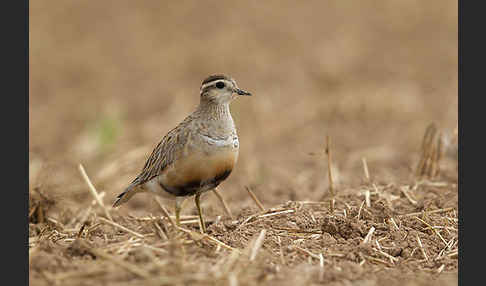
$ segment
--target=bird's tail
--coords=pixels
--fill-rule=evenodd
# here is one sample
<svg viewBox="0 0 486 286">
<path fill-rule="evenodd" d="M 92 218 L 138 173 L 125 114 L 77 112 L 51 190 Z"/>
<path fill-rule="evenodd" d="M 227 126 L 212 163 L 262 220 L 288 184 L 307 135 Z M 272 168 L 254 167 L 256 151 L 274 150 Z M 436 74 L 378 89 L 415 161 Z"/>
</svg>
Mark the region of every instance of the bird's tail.
<svg viewBox="0 0 486 286">
<path fill-rule="evenodd" d="M 124 191 L 118 195 L 113 205 L 113 207 L 117 207 L 126 202 L 134 195 L 138 192 L 136 186 L 134 185 L 129 185 Z"/>
</svg>

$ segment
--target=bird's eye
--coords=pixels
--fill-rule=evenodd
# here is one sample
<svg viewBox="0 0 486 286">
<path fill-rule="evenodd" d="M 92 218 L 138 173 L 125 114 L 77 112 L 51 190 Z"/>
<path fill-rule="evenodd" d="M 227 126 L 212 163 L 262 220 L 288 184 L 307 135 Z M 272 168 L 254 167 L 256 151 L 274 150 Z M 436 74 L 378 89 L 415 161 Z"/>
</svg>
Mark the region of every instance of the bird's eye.
<svg viewBox="0 0 486 286">
<path fill-rule="evenodd" d="M 217 81 L 216 86 L 218 89 L 223 89 L 225 86 L 226 85 L 222 82 L 218 82 Z"/>
</svg>

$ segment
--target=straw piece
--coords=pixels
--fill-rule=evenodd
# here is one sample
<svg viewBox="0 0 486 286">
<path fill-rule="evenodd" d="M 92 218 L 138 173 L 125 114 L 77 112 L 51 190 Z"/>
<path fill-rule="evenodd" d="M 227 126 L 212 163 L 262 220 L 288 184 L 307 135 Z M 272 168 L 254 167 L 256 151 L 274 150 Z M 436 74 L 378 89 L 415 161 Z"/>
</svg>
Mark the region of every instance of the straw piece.
<svg viewBox="0 0 486 286">
<path fill-rule="evenodd" d="M 180 224 L 183 225 L 198 224 L 199 226 L 200 220 L 198 219 L 194 219 L 190 220 L 182 220 L 181 219 Z M 213 222 L 213 220 L 206 220 L 205 218 L 205 221 L 206 223 Z"/>
<path fill-rule="evenodd" d="M 160 248 L 152 246 L 147 244 L 143 244 L 144 247 L 151 250 L 164 254 L 167 254 L 168 252 L 167 250 Z"/>
<path fill-rule="evenodd" d="M 281 211 L 260 215 L 256 217 L 261 218 L 273 216 L 283 214 L 289 213 L 293 213 L 296 211 L 292 209 L 287 210 Z"/>
<path fill-rule="evenodd" d="M 416 217 L 414 218 L 423 223 L 435 233 L 441 240 L 444 244 L 446 247 L 448 244 L 445 240 L 436 229 L 426 222 L 418 217 Z"/>
<path fill-rule="evenodd" d="M 83 224 L 79 230 L 77 234 L 77 238 L 80 238 L 81 237 L 84 230 L 86 226 L 86 223 L 83 223 Z"/>
<path fill-rule="evenodd" d="M 445 268 L 445 264 L 443 264 L 437 269 L 437 273 L 440 274 L 443 270 Z"/>
<path fill-rule="evenodd" d="M 385 261 L 381 259 L 366 255 L 363 254 L 363 257 L 370 261 L 377 262 L 383 264 L 387 266 L 392 266 L 391 264 L 386 261 Z"/>
<path fill-rule="evenodd" d="M 375 230 L 376 229 L 372 226 L 369 231 L 362 243 L 365 244 L 369 243 L 371 240 L 371 238 Z"/>
<path fill-rule="evenodd" d="M 391 222 L 396 229 L 397 230 L 399 230 L 399 227 L 398 226 L 392 217 L 388 220 L 390 221 L 391 221 Z"/>
<path fill-rule="evenodd" d="M 368 190 L 366 190 L 365 195 L 366 206 L 369 208 L 371 207 L 370 196 L 370 191 Z"/>
<path fill-rule="evenodd" d="M 261 213 L 254 214 L 245 219 L 237 228 L 241 228 L 243 226 L 251 220 L 256 218 L 260 218 L 278 215 L 288 213 L 293 213 L 296 211 L 293 209 L 280 209 L 274 210 L 270 209 L 270 210 L 259 212 Z M 267 212 L 271 211 L 271 213 L 269 213 Z"/>
<path fill-rule="evenodd" d="M 258 199 L 254 193 L 253 193 L 249 187 L 245 186 L 245 188 L 249 194 L 250 196 L 253 200 L 260 210 L 261 211 L 265 211 L 265 209 L 263 205 Z"/>
<path fill-rule="evenodd" d="M 331 195 L 330 206 L 330 210 L 331 214 L 335 214 L 334 213 L 335 195 L 333 182 L 332 173 L 332 162 L 331 157 L 330 140 L 330 136 L 326 135 L 326 147 L 325 152 L 327 155 L 328 161 L 328 172 L 329 186 L 329 190 Z"/>
<path fill-rule="evenodd" d="M 145 238 L 145 236 L 141 234 L 127 228 L 123 226 L 112 221 L 110 221 L 102 217 L 99 217 L 98 219 L 105 223 L 109 224 L 118 228 L 122 230 L 132 234 L 140 238 Z"/>
<path fill-rule="evenodd" d="M 427 214 L 433 214 L 446 212 L 454 210 L 454 207 L 450 207 L 448 208 L 440 209 L 429 211 L 428 210 Z M 404 217 L 417 216 L 422 214 L 422 212 L 415 212 L 407 214 L 399 215 L 399 217 Z"/>
<path fill-rule="evenodd" d="M 408 192 L 409 189 L 408 186 L 402 186 L 400 189 L 403 194 L 404 194 L 407 199 L 412 205 L 417 206 L 418 202 L 413 199 L 412 198 Z"/>
<path fill-rule="evenodd" d="M 323 231 L 321 230 L 305 230 L 293 228 L 279 227 L 271 227 L 276 230 L 280 230 L 297 233 L 317 234 L 323 234 Z"/>
<path fill-rule="evenodd" d="M 357 221 L 358 220 L 360 219 L 361 211 L 364 205 L 365 201 L 363 201 L 360 206 L 357 217 Z"/>
<path fill-rule="evenodd" d="M 319 256 L 319 267 L 320 265 L 319 272 L 319 281 L 322 281 L 324 278 L 324 258 L 322 253 L 320 253 Z"/>
<path fill-rule="evenodd" d="M 250 261 L 253 261 L 256 257 L 262 245 L 266 234 L 266 230 L 264 229 L 262 229 L 253 246 L 252 251 L 251 249 Z"/>
<path fill-rule="evenodd" d="M 452 238 L 447 244 L 439 253 L 434 259 L 434 260 L 438 260 L 438 259 L 442 258 L 443 253 L 447 250 L 449 250 L 452 245 L 454 242 L 454 238 Z"/>
<path fill-rule="evenodd" d="M 298 246 L 294 246 L 296 245 L 292 246 L 292 248 L 293 248 L 300 251 L 301 252 L 308 255 L 313 258 L 320 260 L 320 256 L 311 252 L 310 251 L 305 249 Z"/>
<path fill-rule="evenodd" d="M 228 216 L 232 219 L 233 219 L 233 216 L 231 212 L 224 199 L 219 192 L 220 191 L 216 188 L 215 188 L 212 190 L 220 202 L 223 206 L 224 210 Z"/>
<path fill-rule="evenodd" d="M 168 240 L 168 237 L 167 236 L 160 226 L 157 221 L 152 221 L 153 224 L 156 229 L 159 236 L 161 238 L 165 240 Z"/>
<path fill-rule="evenodd" d="M 457 258 L 458 256 L 458 250 L 456 250 L 451 253 L 447 254 L 447 257 L 452 258 Z"/>
<path fill-rule="evenodd" d="M 176 228 L 178 227 L 175 222 L 174 222 L 170 216 L 168 211 L 167 210 L 160 201 L 161 200 L 157 197 L 155 197 L 155 199 L 162 211 L 162 213 L 168 220 L 173 227 Z"/>
<path fill-rule="evenodd" d="M 439 162 L 442 158 L 444 154 L 444 136 L 442 132 L 438 130 L 434 123 L 430 123 L 425 132 L 422 143 L 420 160 L 416 168 L 416 176 L 423 178 L 435 178 L 439 174 L 440 168 Z"/>
<path fill-rule="evenodd" d="M 392 264 L 397 261 L 398 261 L 398 259 L 379 249 L 374 249 L 373 247 L 373 250 L 386 257 L 390 259 L 390 261 Z"/>
<path fill-rule="evenodd" d="M 430 154 L 432 142 L 436 132 L 436 128 L 434 123 L 430 123 L 432 124 L 429 124 L 425 131 L 422 143 L 421 149 L 422 153 L 418 164 L 416 170 L 416 175 L 422 177 L 426 173 L 428 168 L 430 164 Z"/>
<path fill-rule="evenodd" d="M 442 132 L 439 132 L 437 138 L 437 144 L 435 156 L 434 164 L 431 175 L 432 178 L 436 177 L 440 171 L 440 167 L 439 163 L 442 158 L 443 158 L 444 154 L 443 134 Z"/>
<path fill-rule="evenodd" d="M 362 159 L 363 167 L 365 175 L 366 180 L 369 182 L 370 182 L 370 178 L 369 171 L 367 164 L 366 158 L 364 156 Z"/>
<path fill-rule="evenodd" d="M 203 234 L 191 231 L 192 230 L 185 229 L 181 227 L 175 227 L 179 230 L 191 235 L 192 237 L 196 237 L 200 239 L 206 239 L 211 241 L 215 243 L 220 246 L 230 250 L 240 252 L 239 250 L 227 245 L 224 243 L 213 237 L 208 235 L 209 234 L 203 233 Z"/>
<path fill-rule="evenodd" d="M 90 192 L 98 204 L 103 210 L 105 214 L 105 215 L 109 220 L 113 221 L 113 220 L 108 210 L 104 205 L 95 188 L 87 175 L 83 166 L 80 163 L 78 167 L 80 171 L 83 178 L 87 184 L 90 191 Z"/>
<path fill-rule="evenodd" d="M 281 240 L 280 236 L 277 236 L 277 241 L 279 246 L 279 250 L 280 256 L 281 264 L 284 265 L 286 264 L 284 256 L 282 247 Z"/>
<path fill-rule="evenodd" d="M 416 238 L 418 243 L 420 247 L 422 253 L 425 259 L 428 261 L 428 257 L 425 251 L 422 243 L 419 236 L 418 235 L 417 233 Z"/>
</svg>

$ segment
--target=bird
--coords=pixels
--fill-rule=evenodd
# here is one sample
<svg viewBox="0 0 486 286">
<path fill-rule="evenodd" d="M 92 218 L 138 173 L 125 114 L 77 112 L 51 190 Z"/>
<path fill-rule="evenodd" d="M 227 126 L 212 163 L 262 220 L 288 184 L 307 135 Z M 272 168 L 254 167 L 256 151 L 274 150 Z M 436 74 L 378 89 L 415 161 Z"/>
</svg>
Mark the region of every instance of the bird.
<svg viewBox="0 0 486 286">
<path fill-rule="evenodd" d="M 180 213 L 183 201 L 194 195 L 202 233 L 207 232 L 203 217 L 200 202 L 201 195 L 205 192 L 213 190 L 230 175 L 238 159 L 239 149 L 239 141 L 233 118 L 230 112 L 230 103 L 235 99 L 241 96 L 252 96 L 250 92 L 240 89 L 234 79 L 221 73 L 205 78 L 200 87 L 200 102 L 196 109 L 160 140 L 148 158 L 139 174 L 115 200 L 113 207 L 117 207 L 126 202 L 136 194 L 142 192 L 148 192 L 166 198 L 174 199 L 176 223 L 180 227 Z"/>
</svg>

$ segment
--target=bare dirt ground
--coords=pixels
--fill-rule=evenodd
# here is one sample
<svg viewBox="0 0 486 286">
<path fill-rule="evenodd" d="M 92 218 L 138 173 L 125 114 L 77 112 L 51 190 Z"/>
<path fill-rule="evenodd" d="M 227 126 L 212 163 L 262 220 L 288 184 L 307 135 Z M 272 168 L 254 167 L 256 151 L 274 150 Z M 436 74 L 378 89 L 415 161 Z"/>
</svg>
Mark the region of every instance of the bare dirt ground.
<svg viewBox="0 0 486 286">
<path fill-rule="evenodd" d="M 371 285 L 457 285 L 458 234 L 457 143 L 454 130 L 457 126 L 457 1 L 374 1 L 370 2 L 322 1 L 296 5 L 294 1 L 237 2 L 193 1 L 164 3 L 160 1 L 38 1 L 30 1 L 29 200 L 29 260 L 31 285 Z M 234 172 L 219 188 L 234 217 L 228 217 L 215 195 L 209 192 L 202 200 L 208 227 L 208 235 L 200 235 L 192 199 L 185 204 L 183 229 L 175 229 L 151 195 L 141 193 L 117 210 L 110 207 L 117 194 L 135 177 L 158 140 L 197 106 L 199 85 L 207 75 L 223 72 L 235 78 L 241 88 L 251 91 L 255 96 L 238 100 L 231 105 L 240 138 L 240 158 Z M 444 153 L 435 176 L 416 177 L 425 129 L 433 122 L 442 133 Z M 325 152 L 326 135 L 331 137 L 332 173 L 335 205 L 331 212 L 328 158 Z M 82 163 L 105 208 L 98 206 L 78 167 Z M 262 211 L 247 192 L 247 186 L 264 205 Z M 162 205 L 172 214 L 172 205 L 164 201 Z"/>
</svg>

